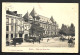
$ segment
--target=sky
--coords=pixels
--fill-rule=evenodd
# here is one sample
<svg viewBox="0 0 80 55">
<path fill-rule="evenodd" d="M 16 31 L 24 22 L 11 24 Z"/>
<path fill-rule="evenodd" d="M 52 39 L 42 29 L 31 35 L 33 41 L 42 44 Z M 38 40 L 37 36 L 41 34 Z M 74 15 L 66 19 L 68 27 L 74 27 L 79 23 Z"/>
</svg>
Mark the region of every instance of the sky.
<svg viewBox="0 0 80 55">
<path fill-rule="evenodd" d="M 73 23 L 75 27 L 76 23 L 77 25 L 78 19 L 78 3 L 15 3 L 17 2 L 12 3 L 8 2 L 10 3 L 6 3 L 5 7 L 6 11 L 9 7 L 9 10 L 13 11 L 17 11 L 18 14 L 22 14 L 23 17 L 27 12 L 28 10 L 29 14 L 32 10 L 34 8 L 37 14 L 38 13 L 40 15 L 50 18 L 52 15 L 53 17 L 53 18 L 57 23 L 60 29 L 63 23 L 64 24 L 68 26 L 70 26 L 71 23 Z"/>
</svg>

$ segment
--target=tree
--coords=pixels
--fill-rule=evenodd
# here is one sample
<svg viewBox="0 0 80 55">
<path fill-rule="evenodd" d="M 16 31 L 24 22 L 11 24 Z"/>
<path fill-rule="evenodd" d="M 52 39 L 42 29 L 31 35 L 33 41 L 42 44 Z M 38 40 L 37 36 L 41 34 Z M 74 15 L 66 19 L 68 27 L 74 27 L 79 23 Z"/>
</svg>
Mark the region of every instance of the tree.
<svg viewBox="0 0 80 55">
<path fill-rule="evenodd" d="M 61 34 L 68 36 L 75 36 L 75 28 L 74 24 L 71 24 L 68 28 L 66 25 L 62 24 L 62 26 L 59 32 L 59 34 L 63 35 Z"/>
<path fill-rule="evenodd" d="M 68 29 L 66 25 L 62 24 L 62 26 L 60 30 L 59 29 L 59 34 L 63 35 L 61 34 L 65 35 L 68 35 Z"/>
<path fill-rule="evenodd" d="M 35 21 L 33 24 L 32 22 L 32 25 L 30 29 L 30 33 L 32 36 L 35 35 L 33 36 L 37 35 L 35 36 L 43 35 L 44 31 L 44 28 L 40 27 L 40 24 L 38 22 L 36 25 Z"/>
<path fill-rule="evenodd" d="M 71 24 L 70 29 L 69 27 L 69 32 L 70 34 L 68 35 L 75 36 L 75 28 L 74 24 Z"/>
</svg>

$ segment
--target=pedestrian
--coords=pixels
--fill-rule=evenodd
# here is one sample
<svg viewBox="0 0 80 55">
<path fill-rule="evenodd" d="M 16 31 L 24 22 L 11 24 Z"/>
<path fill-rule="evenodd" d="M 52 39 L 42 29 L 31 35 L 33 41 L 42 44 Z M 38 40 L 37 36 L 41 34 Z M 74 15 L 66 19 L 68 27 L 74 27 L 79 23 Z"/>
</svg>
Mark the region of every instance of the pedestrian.
<svg viewBox="0 0 80 55">
<path fill-rule="evenodd" d="M 39 36 L 39 45 L 40 43 L 41 38 Z"/>
<path fill-rule="evenodd" d="M 33 39 L 33 43 L 34 45 L 34 41 Z"/>
<path fill-rule="evenodd" d="M 49 39 L 49 37 L 47 40 L 48 43 Z"/>
<path fill-rule="evenodd" d="M 36 40 L 36 39 L 37 38 L 33 37 L 33 45 L 34 43 Z"/>
<path fill-rule="evenodd" d="M 73 41 L 72 37 L 71 39 L 70 37 L 68 40 L 68 46 L 71 47 L 72 47 Z"/>
<path fill-rule="evenodd" d="M 73 48 L 75 44 L 73 36 L 71 39 L 72 41 L 72 46 Z"/>
<path fill-rule="evenodd" d="M 34 37 L 33 39 L 33 45 L 34 43 Z"/>
<path fill-rule="evenodd" d="M 63 35 L 61 35 L 60 40 L 61 41 L 63 41 Z"/>
<path fill-rule="evenodd" d="M 40 45 L 40 41 L 39 39 L 39 43 Z"/>
<path fill-rule="evenodd" d="M 14 46 L 16 46 L 16 38 L 14 38 L 13 41 Z"/>
<path fill-rule="evenodd" d="M 9 41 L 6 41 L 6 45 L 9 46 Z"/>
</svg>

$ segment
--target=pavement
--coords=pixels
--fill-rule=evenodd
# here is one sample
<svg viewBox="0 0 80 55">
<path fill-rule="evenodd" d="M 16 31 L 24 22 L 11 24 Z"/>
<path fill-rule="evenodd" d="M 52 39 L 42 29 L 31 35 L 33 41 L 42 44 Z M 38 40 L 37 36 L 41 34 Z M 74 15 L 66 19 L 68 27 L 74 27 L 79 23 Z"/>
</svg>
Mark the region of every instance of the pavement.
<svg viewBox="0 0 80 55">
<path fill-rule="evenodd" d="M 34 45 L 33 43 L 25 42 L 21 43 L 23 44 L 17 44 L 16 47 L 68 47 L 68 41 L 67 40 L 65 41 L 60 41 L 58 37 L 54 38 L 49 38 L 49 39 L 48 43 L 47 40 L 48 38 L 43 38 L 43 42 L 41 39 L 40 43 L 38 42 L 34 42 Z M 12 46 L 14 47 L 14 45 L 9 45 Z"/>
</svg>

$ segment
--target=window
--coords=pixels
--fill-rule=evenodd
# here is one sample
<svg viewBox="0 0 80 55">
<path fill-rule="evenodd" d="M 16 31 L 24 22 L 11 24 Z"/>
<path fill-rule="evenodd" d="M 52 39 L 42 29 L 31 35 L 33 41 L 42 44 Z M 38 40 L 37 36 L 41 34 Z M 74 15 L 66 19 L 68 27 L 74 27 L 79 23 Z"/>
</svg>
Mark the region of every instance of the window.
<svg viewBox="0 0 80 55">
<path fill-rule="evenodd" d="M 6 26 L 6 31 L 9 31 L 9 26 Z"/>
<path fill-rule="evenodd" d="M 13 38 L 13 34 L 11 34 L 11 40 Z"/>
<path fill-rule="evenodd" d="M 19 34 L 19 37 L 22 37 L 22 34 Z"/>
<path fill-rule="evenodd" d="M 13 26 L 11 26 L 11 31 L 13 31 Z"/>
<path fill-rule="evenodd" d="M 6 40 L 8 40 L 8 34 L 6 34 Z"/>
<path fill-rule="evenodd" d="M 6 38 L 8 38 L 8 34 L 6 34 Z"/>
<path fill-rule="evenodd" d="M 7 18 L 6 20 L 7 24 L 9 22 L 9 18 Z"/>
</svg>

